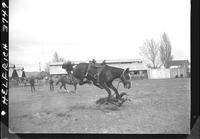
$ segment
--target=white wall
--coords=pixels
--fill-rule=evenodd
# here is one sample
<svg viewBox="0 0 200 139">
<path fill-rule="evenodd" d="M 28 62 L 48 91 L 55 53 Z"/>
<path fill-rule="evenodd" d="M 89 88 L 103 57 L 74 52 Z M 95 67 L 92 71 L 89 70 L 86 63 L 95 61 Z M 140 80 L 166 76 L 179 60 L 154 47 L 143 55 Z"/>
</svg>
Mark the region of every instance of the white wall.
<svg viewBox="0 0 200 139">
<path fill-rule="evenodd" d="M 151 69 L 149 70 L 148 71 L 148 78 L 151 79 L 161 79 L 170 78 L 170 69 Z"/>
<path fill-rule="evenodd" d="M 66 70 L 62 68 L 62 64 L 61 66 L 50 66 L 49 71 L 50 69 L 50 75 L 57 74 L 67 74 Z"/>
</svg>

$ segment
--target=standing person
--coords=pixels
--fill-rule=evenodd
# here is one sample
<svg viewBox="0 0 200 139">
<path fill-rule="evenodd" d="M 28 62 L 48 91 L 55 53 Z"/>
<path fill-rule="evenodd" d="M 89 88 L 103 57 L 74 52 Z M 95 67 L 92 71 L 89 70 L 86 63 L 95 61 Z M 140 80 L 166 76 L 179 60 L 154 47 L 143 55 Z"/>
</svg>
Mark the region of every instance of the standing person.
<svg viewBox="0 0 200 139">
<path fill-rule="evenodd" d="M 50 76 L 49 80 L 50 90 L 53 91 L 54 89 L 53 82 L 54 84 L 54 82 L 51 76 Z"/>
<path fill-rule="evenodd" d="M 29 82 L 31 86 L 31 92 L 35 92 L 35 82 L 33 77 L 31 77 L 29 81 Z"/>
</svg>

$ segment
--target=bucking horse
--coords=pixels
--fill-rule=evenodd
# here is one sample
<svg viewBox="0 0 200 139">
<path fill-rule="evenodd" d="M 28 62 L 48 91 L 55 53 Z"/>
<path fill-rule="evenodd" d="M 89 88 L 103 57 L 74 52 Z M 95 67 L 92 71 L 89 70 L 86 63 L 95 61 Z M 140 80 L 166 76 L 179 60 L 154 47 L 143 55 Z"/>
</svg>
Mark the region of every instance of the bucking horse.
<svg viewBox="0 0 200 139">
<path fill-rule="evenodd" d="M 69 92 L 66 87 L 66 84 L 73 85 L 74 87 L 74 92 L 76 92 L 77 88 L 78 81 L 77 80 L 72 74 L 68 74 L 65 76 L 63 76 L 58 79 L 56 83 L 57 86 L 60 82 L 61 84 L 60 88 L 61 90 L 63 86 L 64 88 L 67 92 Z"/>
<path fill-rule="evenodd" d="M 121 93 L 120 95 L 118 91 L 116 88 L 113 84 L 113 81 L 116 79 L 120 79 L 120 82 L 123 83 L 124 87 L 125 88 L 130 89 L 131 87 L 131 82 L 129 72 L 129 68 L 125 69 L 109 66 L 105 64 L 99 75 L 99 79 L 97 81 L 96 74 L 97 76 L 98 67 L 94 66 L 89 66 L 91 67 L 89 71 L 88 70 L 89 64 L 91 63 L 80 63 L 74 68 L 71 67 L 75 66 L 71 63 L 64 63 L 62 66 L 63 69 L 67 69 L 65 70 L 69 73 L 67 74 L 72 74 L 78 81 L 79 85 L 83 85 L 84 84 L 93 82 L 94 85 L 101 89 L 105 89 L 108 94 L 107 101 L 109 102 L 111 98 L 111 90 L 115 91 L 116 99 L 120 101 L 124 101 L 124 99 L 122 99 L 122 96 L 126 95 L 126 93 Z"/>
</svg>

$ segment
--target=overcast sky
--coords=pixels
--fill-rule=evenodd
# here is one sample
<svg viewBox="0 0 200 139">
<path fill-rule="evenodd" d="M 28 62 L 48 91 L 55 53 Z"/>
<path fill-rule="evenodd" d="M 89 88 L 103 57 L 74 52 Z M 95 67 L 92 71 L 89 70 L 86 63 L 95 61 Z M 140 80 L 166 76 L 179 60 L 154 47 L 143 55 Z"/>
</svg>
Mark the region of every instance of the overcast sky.
<svg viewBox="0 0 200 139">
<path fill-rule="evenodd" d="M 160 41 L 163 32 L 167 33 L 171 42 L 174 59 L 186 59 L 190 60 L 190 0 L 55 0 L 9 0 L 9 62 L 18 66 L 23 66 L 26 71 L 39 71 L 39 62 L 41 62 L 42 66 L 47 62 L 52 60 L 54 52 L 57 51 L 59 55 L 67 60 L 86 60 L 94 58 L 99 60 L 104 59 L 141 59 L 139 52 L 139 47 L 142 46 L 146 39 L 153 39 L 156 41 Z"/>
</svg>

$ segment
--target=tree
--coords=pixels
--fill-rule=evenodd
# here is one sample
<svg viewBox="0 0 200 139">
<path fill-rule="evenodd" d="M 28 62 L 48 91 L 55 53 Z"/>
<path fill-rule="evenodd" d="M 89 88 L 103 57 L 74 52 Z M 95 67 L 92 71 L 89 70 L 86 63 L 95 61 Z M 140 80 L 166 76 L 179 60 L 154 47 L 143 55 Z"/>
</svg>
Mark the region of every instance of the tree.
<svg viewBox="0 0 200 139">
<path fill-rule="evenodd" d="M 162 64 L 165 68 L 169 68 L 169 64 L 171 63 L 169 63 L 173 58 L 173 57 L 171 53 L 172 49 L 171 44 L 169 40 L 169 38 L 166 33 L 163 33 L 161 41 L 161 44 L 159 48 L 160 56 L 160 60 Z"/>
<path fill-rule="evenodd" d="M 140 55 L 144 57 L 144 60 L 145 58 L 147 62 L 149 67 L 154 68 L 159 68 L 159 66 L 160 68 L 158 59 L 159 53 L 159 47 L 158 42 L 157 44 L 154 40 L 150 39 L 152 40 L 146 40 L 142 46 L 140 48 Z"/>
<path fill-rule="evenodd" d="M 47 62 L 45 65 L 45 72 L 49 73 L 49 66 L 50 62 Z"/>
<path fill-rule="evenodd" d="M 45 72 L 49 72 L 49 64 L 52 62 L 66 62 L 65 58 L 61 57 L 60 58 L 57 52 L 55 52 L 53 56 L 52 61 L 46 63 L 45 66 Z"/>
<path fill-rule="evenodd" d="M 56 51 L 53 56 L 52 62 L 66 62 L 66 61 L 63 57 L 59 57 L 58 53 Z"/>
<path fill-rule="evenodd" d="M 52 62 L 59 62 L 59 60 L 58 53 L 56 51 L 53 56 Z"/>
</svg>

